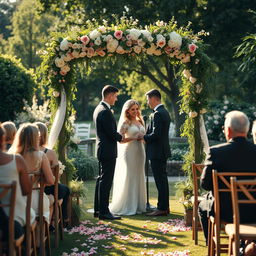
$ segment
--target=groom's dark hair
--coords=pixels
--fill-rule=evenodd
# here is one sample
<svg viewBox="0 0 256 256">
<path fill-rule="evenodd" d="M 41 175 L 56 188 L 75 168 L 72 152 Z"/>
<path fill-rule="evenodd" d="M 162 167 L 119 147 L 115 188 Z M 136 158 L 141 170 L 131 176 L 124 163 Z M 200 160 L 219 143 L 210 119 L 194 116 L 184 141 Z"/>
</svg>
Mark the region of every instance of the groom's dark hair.
<svg viewBox="0 0 256 256">
<path fill-rule="evenodd" d="M 154 97 L 155 97 L 161 100 L 161 95 L 159 91 L 160 90 L 155 89 L 151 89 L 153 90 L 148 91 L 145 95 L 149 97 L 149 98 Z"/>
<path fill-rule="evenodd" d="M 119 91 L 118 88 L 115 87 L 111 85 L 107 85 L 103 87 L 102 92 L 102 98 L 104 98 L 111 93 L 117 93 Z"/>
</svg>

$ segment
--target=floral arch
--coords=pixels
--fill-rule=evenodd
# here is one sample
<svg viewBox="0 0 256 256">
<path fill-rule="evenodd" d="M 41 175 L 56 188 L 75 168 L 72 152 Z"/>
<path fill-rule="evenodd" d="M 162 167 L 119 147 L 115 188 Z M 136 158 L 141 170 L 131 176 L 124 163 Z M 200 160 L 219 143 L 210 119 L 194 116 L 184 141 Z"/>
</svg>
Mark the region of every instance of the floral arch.
<svg viewBox="0 0 256 256">
<path fill-rule="evenodd" d="M 187 115 L 183 128 L 182 135 L 188 137 L 190 147 L 190 151 L 185 160 L 185 169 L 190 170 L 191 161 L 200 162 L 204 159 L 203 147 L 209 142 L 201 138 L 205 135 L 202 116 L 206 111 L 206 99 L 207 91 L 205 87 L 208 76 L 212 66 L 210 60 L 204 52 L 205 47 L 200 37 L 200 33 L 195 35 L 188 27 L 178 28 L 176 22 L 172 20 L 168 23 L 160 22 L 143 27 L 139 26 L 137 22 L 131 19 L 122 18 L 117 24 L 109 26 L 106 21 L 101 26 L 88 21 L 85 28 L 63 34 L 54 34 L 52 41 L 48 43 L 46 51 L 42 52 L 43 60 L 41 68 L 44 74 L 43 79 L 43 83 L 48 85 L 49 89 L 49 94 L 51 98 L 52 126 L 49 139 L 50 147 L 56 147 L 61 161 L 67 166 L 67 169 L 72 167 L 66 158 L 65 147 L 70 138 L 72 128 L 69 118 L 74 112 L 72 102 L 75 98 L 75 71 L 74 67 L 76 63 L 86 61 L 89 65 L 91 58 L 100 61 L 105 58 L 124 56 L 131 60 L 143 56 L 149 55 L 157 57 L 168 58 L 172 65 L 180 65 L 180 74 L 182 81 L 180 88 L 181 102 L 181 108 Z"/>
</svg>

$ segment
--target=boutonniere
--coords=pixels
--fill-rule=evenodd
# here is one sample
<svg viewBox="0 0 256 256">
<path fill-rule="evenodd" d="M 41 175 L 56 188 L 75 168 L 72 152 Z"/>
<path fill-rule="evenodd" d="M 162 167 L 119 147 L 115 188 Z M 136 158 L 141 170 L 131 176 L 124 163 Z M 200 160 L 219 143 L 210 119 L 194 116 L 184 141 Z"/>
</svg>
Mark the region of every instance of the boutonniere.
<svg viewBox="0 0 256 256">
<path fill-rule="evenodd" d="M 154 113 L 152 113 L 149 115 L 149 119 L 152 120 L 154 116 Z"/>
<path fill-rule="evenodd" d="M 112 113 L 113 114 L 114 114 L 114 110 L 112 109 L 110 109 Z"/>
</svg>

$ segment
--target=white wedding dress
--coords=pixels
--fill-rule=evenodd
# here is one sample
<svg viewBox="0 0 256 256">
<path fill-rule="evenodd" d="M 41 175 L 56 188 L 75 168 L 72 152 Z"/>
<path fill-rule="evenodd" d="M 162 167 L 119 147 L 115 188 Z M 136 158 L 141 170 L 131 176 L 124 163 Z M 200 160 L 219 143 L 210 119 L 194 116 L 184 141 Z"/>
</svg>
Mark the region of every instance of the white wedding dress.
<svg viewBox="0 0 256 256">
<path fill-rule="evenodd" d="M 132 215 L 144 212 L 146 211 L 146 195 L 145 172 L 144 168 L 145 166 L 145 154 L 144 143 L 140 141 L 135 140 L 130 142 L 118 145 L 118 156 L 115 169 L 113 191 L 112 198 L 112 202 L 110 205 L 110 212 L 117 215 Z M 120 129 L 125 132 L 127 138 L 128 137 L 136 138 L 140 135 L 145 134 L 145 129 L 143 125 L 131 124 L 132 125 L 123 124 Z"/>
</svg>

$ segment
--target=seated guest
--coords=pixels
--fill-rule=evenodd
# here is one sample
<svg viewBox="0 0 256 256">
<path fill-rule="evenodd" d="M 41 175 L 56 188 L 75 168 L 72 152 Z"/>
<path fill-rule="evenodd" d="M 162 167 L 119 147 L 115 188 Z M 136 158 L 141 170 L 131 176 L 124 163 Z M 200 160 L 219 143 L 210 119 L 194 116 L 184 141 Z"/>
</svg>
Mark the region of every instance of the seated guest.
<svg viewBox="0 0 256 256">
<path fill-rule="evenodd" d="M 40 150 L 44 152 L 48 158 L 49 161 L 51 166 L 58 164 L 58 159 L 56 153 L 52 150 L 47 148 L 46 146 L 47 144 L 48 132 L 47 128 L 45 124 L 40 122 L 36 122 L 35 124 L 38 128 L 40 132 L 40 137 L 39 146 Z M 66 185 L 62 184 L 58 184 L 58 199 L 63 199 L 62 208 L 62 213 L 64 224 L 65 225 L 67 225 L 68 221 L 68 212 L 67 208 L 69 195 L 70 195 L 70 191 L 68 187 Z M 45 188 L 45 192 L 48 196 L 49 194 L 54 195 L 54 185 L 50 186 L 46 186 Z"/>
<path fill-rule="evenodd" d="M 10 121 L 8 121 L 3 123 L 2 122 L 2 126 L 5 130 L 6 147 L 7 152 L 8 151 L 12 144 L 16 133 L 17 131 L 16 127 L 14 123 Z"/>
<path fill-rule="evenodd" d="M 256 144 L 256 121 L 253 122 L 252 130 L 253 140 L 254 144 Z"/>
<path fill-rule="evenodd" d="M 26 164 L 28 168 L 29 172 L 40 173 L 42 170 L 46 183 L 46 184 L 50 185 L 54 184 L 54 177 L 51 170 L 49 161 L 44 152 L 39 150 L 39 131 L 36 125 L 30 123 L 22 124 L 18 130 L 14 140 L 13 144 L 8 152 L 21 154 L 25 160 Z M 38 216 L 39 208 L 38 210 L 39 201 L 38 203 L 39 197 L 39 190 L 33 190 L 32 195 L 32 207 Z M 44 216 L 50 224 L 50 203 L 48 198 L 46 194 L 44 194 L 44 200 L 43 204 L 44 208 Z"/>
<path fill-rule="evenodd" d="M 208 217 L 213 214 L 213 206 L 214 198 L 212 193 L 213 189 L 212 170 L 216 170 L 219 172 L 255 172 L 256 175 L 256 163 L 255 159 L 256 153 L 256 146 L 246 139 L 249 128 L 249 121 L 247 116 L 243 112 L 237 111 L 231 111 L 225 115 L 224 132 L 227 142 L 223 144 L 211 147 L 205 162 L 205 167 L 201 176 L 201 187 L 209 192 L 203 201 L 201 201 L 199 205 L 199 215 L 206 240 L 207 242 L 208 226 Z M 221 220 L 232 223 L 233 219 L 232 202 L 230 193 L 222 194 L 220 200 L 220 207 L 221 209 L 220 214 Z M 254 206 L 248 206 L 243 206 L 240 211 L 240 217 L 241 223 L 255 222 L 256 220 L 255 210 L 247 210 Z"/>
<path fill-rule="evenodd" d="M 0 123 L 0 184 L 10 184 L 14 181 L 16 181 L 16 190 L 15 213 L 14 217 L 15 221 L 15 239 L 22 235 L 23 231 L 22 227 L 24 227 L 26 223 L 26 199 L 25 195 L 29 194 L 31 191 L 31 184 L 27 172 L 27 167 L 22 155 L 10 154 L 3 152 L 3 150 L 5 147 L 5 130 Z M 0 228 L 3 232 L 4 238 L 8 238 L 8 223 L 9 209 L 0 208 Z M 10 199 L 10 195 L 6 195 L 4 199 L 3 197 L 2 203 L 7 203 Z M 35 218 L 35 213 L 31 208 L 31 224 Z"/>
</svg>

